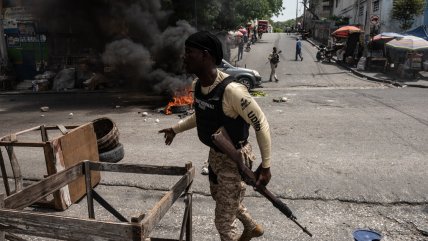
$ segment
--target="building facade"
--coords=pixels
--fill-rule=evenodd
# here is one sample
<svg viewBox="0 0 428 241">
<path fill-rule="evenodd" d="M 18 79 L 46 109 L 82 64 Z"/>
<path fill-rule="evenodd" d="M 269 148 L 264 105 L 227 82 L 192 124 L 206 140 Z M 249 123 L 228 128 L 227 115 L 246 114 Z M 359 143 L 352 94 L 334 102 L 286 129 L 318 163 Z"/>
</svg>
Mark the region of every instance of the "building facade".
<svg viewBox="0 0 428 241">
<path fill-rule="evenodd" d="M 379 21 L 379 27 L 380 32 L 401 32 L 400 25 L 398 21 L 392 19 L 392 12 L 394 0 L 372 0 L 372 13 L 368 17 L 367 6 L 367 0 L 334 0 L 332 12 L 334 16 L 343 17 L 349 18 L 349 24 L 362 26 L 364 28 L 367 18 L 378 17 Z M 413 25 L 411 29 L 419 26 L 424 24 L 428 24 L 428 0 L 427 1 L 425 12 L 423 15 L 416 17 Z"/>
</svg>

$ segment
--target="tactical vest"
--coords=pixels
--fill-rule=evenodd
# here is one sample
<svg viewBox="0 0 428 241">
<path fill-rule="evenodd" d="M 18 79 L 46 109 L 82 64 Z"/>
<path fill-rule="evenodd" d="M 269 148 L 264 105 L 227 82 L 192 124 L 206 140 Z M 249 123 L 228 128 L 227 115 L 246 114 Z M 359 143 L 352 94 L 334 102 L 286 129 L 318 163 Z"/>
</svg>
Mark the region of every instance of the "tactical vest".
<svg viewBox="0 0 428 241">
<path fill-rule="evenodd" d="M 201 92 L 201 85 L 199 79 L 195 85 L 194 102 L 198 136 L 201 142 L 217 151 L 221 151 L 213 144 L 211 137 L 221 126 L 224 126 L 232 140 L 234 144 L 237 148 L 246 143 L 249 135 L 249 124 L 240 116 L 234 119 L 229 117 L 224 114 L 222 106 L 224 91 L 227 85 L 234 81 L 234 77 L 229 76 L 216 86 L 212 91 L 205 95 Z"/>
</svg>

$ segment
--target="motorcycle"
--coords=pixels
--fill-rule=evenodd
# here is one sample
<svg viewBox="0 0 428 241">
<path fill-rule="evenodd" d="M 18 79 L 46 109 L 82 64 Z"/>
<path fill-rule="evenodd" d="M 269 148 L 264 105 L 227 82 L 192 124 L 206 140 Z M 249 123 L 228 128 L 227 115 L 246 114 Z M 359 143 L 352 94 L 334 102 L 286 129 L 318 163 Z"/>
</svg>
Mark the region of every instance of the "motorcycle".
<svg viewBox="0 0 428 241">
<path fill-rule="evenodd" d="M 331 62 L 331 60 L 333 56 L 333 50 L 328 49 L 326 46 L 320 44 L 319 49 L 316 54 L 316 59 L 319 61 L 326 61 Z"/>
</svg>

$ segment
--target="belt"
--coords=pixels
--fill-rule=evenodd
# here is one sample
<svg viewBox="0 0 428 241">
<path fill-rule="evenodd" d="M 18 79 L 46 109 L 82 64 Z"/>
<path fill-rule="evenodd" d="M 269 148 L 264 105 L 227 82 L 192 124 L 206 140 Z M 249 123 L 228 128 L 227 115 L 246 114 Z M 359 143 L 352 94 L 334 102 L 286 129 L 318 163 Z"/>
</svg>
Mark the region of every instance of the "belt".
<svg viewBox="0 0 428 241">
<path fill-rule="evenodd" d="M 242 148 L 249 143 L 247 140 L 242 140 L 244 141 L 240 141 L 235 145 L 233 146 L 237 149 L 241 149 Z M 217 146 L 214 145 L 210 147 L 215 150 L 215 151 L 219 153 L 223 153 L 224 154 Z"/>
</svg>

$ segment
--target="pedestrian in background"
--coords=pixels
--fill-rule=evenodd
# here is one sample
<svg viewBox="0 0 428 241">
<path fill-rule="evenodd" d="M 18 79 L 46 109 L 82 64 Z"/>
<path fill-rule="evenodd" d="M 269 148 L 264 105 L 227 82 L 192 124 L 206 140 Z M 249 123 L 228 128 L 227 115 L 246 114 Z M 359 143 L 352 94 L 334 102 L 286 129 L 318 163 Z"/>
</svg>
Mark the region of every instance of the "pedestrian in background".
<svg viewBox="0 0 428 241">
<path fill-rule="evenodd" d="M 298 55 L 300 57 L 301 61 L 303 61 L 302 52 L 302 43 L 299 37 L 297 37 L 296 40 L 296 50 L 295 61 L 299 60 L 298 59 Z"/>
<path fill-rule="evenodd" d="M 238 61 L 242 59 L 243 57 L 244 45 L 245 45 L 244 41 L 242 37 L 238 37 Z"/>
<path fill-rule="evenodd" d="M 276 83 L 277 81 L 278 83 L 278 79 L 276 73 L 276 69 L 279 62 L 279 53 L 277 51 L 276 47 L 273 47 L 273 49 L 272 53 L 269 54 L 268 59 L 270 63 L 271 69 L 270 77 L 269 79 L 270 83 L 272 81 L 272 77 L 274 77 Z"/>
</svg>

